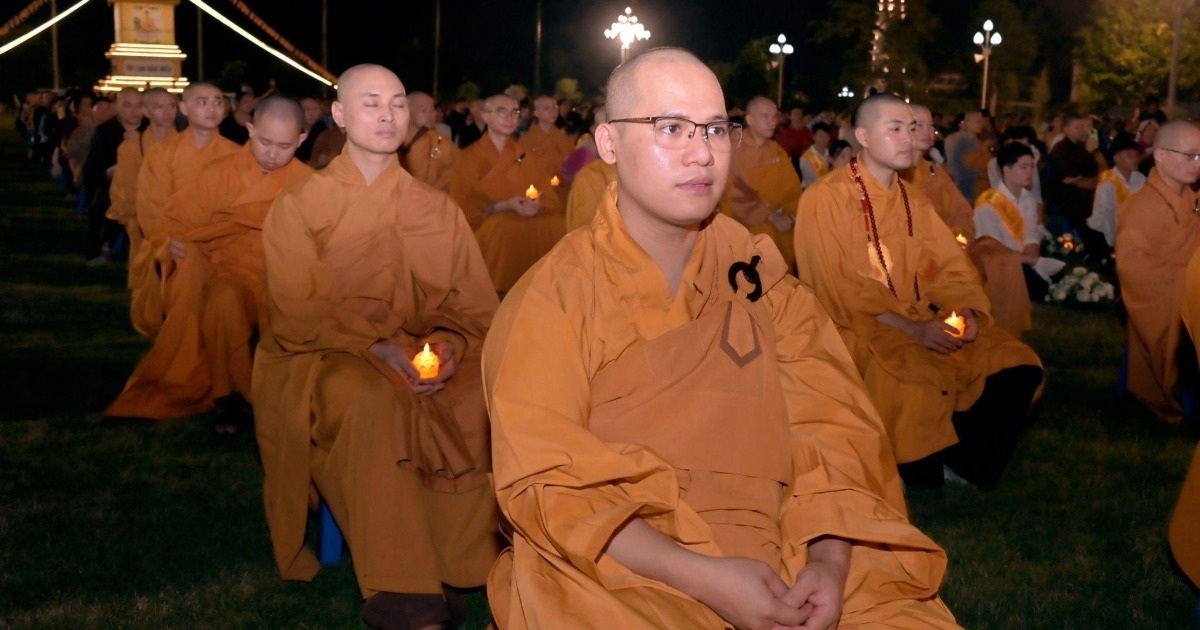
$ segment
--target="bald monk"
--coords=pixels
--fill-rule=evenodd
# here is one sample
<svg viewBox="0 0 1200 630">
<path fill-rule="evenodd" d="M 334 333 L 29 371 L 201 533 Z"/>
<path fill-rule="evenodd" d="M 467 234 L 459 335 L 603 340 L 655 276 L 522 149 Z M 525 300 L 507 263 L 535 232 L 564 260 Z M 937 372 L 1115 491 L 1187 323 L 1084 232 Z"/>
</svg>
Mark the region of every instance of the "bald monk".
<svg viewBox="0 0 1200 630">
<path fill-rule="evenodd" d="M 926 156 L 935 143 L 936 131 L 930 110 L 922 105 L 911 105 L 916 125 L 914 132 L 913 145 L 916 152 L 913 166 L 900 172 L 902 178 L 923 192 L 932 203 L 936 212 L 956 236 L 961 235 L 968 244 L 975 242 L 974 210 L 970 201 L 962 195 L 951 176 L 942 165 L 931 162 Z"/>
<path fill-rule="evenodd" d="M 517 100 L 502 94 L 487 98 L 483 115 L 488 127 L 483 138 L 463 150 L 453 170 L 450 193 L 463 210 L 476 236 L 494 286 L 498 292 L 507 292 L 528 268 L 549 250 L 565 234 L 562 202 L 556 188 L 551 185 L 548 172 L 528 147 L 513 140 L 520 112 Z M 526 192 L 532 185 L 540 195 L 536 200 L 527 197 Z"/>
<path fill-rule="evenodd" d="M 1043 377 L 1040 363 L 1033 351 L 996 325 L 975 269 L 925 196 L 898 178 L 896 172 L 913 167 L 915 119 L 907 102 L 891 94 L 880 94 L 864 100 L 855 115 L 855 136 L 863 148 L 859 156 L 823 179 L 801 198 L 796 235 L 800 280 L 813 289 L 840 332 L 888 431 L 901 474 L 909 484 L 937 487 L 946 479 L 963 479 L 984 489 L 995 487 L 1026 423 L 1031 400 Z M 961 334 L 943 322 L 954 313 L 963 318 Z"/>
<path fill-rule="evenodd" d="M 520 145 L 523 150 L 534 156 L 549 177 L 562 177 L 562 170 L 564 162 L 574 149 L 574 144 L 564 131 L 555 125 L 558 115 L 558 105 L 553 97 L 543 95 L 534 100 L 534 124 L 520 137 Z"/>
<path fill-rule="evenodd" d="M 255 357 L 253 400 L 264 472 L 264 499 L 276 562 L 284 579 L 311 580 L 319 567 L 315 556 L 303 546 L 312 485 L 328 505 L 350 548 L 367 624 L 381 628 L 439 628 L 450 619 L 442 588 L 480 586 L 498 552 L 496 503 L 489 482 L 488 426 L 479 375 L 480 348 L 498 301 L 463 213 L 445 194 L 422 183 L 400 167 L 397 153 L 407 129 L 409 115 L 404 87 L 395 74 L 380 66 L 360 65 L 341 75 L 332 117 L 347 134 L 346 148 L 329 166 L 288 189 L 275 203 L 264 225 L 268 324 Z M 434 378 L 419 378 L 410 361 L 425 343 L 440 359 L 440 372 Z"/>
<path fill-rule="evenodd" d="M 292 157 L 303 138 L 303 113 L 295 102 L 279 97 L 269 97 L 259 103 L 248 126 L 248 145 L 209 163 L 173 195 L 163 216 L 164 230 L 169 235 L 166 254 L 154 260 L 163 281 L 166 317 L 152 347 L 134 371 L 123 392 L 105 411 L 105 416 L 159 419 L 181 417 L 216 409 L 212 424 L 218 433 L 231 433 L 248 426 L 253 419 L 246 399 L 250 394 L 251 348 L 262 300 L 263 255 L 261 228 L 264 215 L 283 188 L 312 172 Z"/>
<path fill-rule="evenodd" d="M 399 150 L 402 166 L 418 180 L 444 192 L 448 192 L 454 163 L 457 159 L 460 151 L 450 138 L 443 135 L 434 128 L 436 120 L 435 100 L 424 92 L 414 92 L 407 95 L 410 115 L 405 141 Z"/>
<path fill-rule="evenodd" d="M 1180 317 L 1185 267 L 1200 247 L 1200 215 L 1197 211 L 1197 195 L 1190 187 L 1200 176 L 1200 128 L 1187 121 L 1173 121 L 1162 126 L 1154 141 L 1155 166 L 1143 187 L 1118 208 L 1116 233 L 1117 269 L 1128 318 L 1128 390 L 1164 421 L 1175 424 L 1183 421 L 1184 416 L 1174 394 L 1179 374 L 1178 354 L 1181 334 Z"/>
<path fill-rule="evenodd" d="M 1194 455 L 1171 520 L 1169 530 L 1169 543 L 1175 559 L 1183 571 L 1195 585 L 1200 586 L 1200 447 Z M 1182 320 L 1193 339 L 1200 331 L 1200 251 L 1191 258 L 1186 271 L 1184 285 L 1185 298 L 1182 303 Z"/>
<path fill-rule="evenodd" d="M 129 260 L 132 283 L 131 315 L 136 329 L 149 336 L 156 335 L 165 315 L 164 279 L 159 272 L 159 264 L 168 257 L 167 247 L 170 237 L 166 217 L 172 195 L 197 176 L 206 163 L 236 151 L 240 146 L 218 134 L 218 128 L 225 112 L 225 98 L 219 89 L 211 83 L 200 82 L 190 84 L 183 92 L 179 108 L 188 121 L 187 129 L 165 140 L 147 151 L 139 170 L 135 205 L 138 224 L 142 230 L 143 242 L 136 257 Z"/>
<path fill-rule="evenodd" d="M 513 548 L 502 555 L 489 579 L 488 592 L 496 623 L 503 630 L 530 628 L 715 628 L 830 627 L 957 628 L 936 593 L 945 569 L 945 553 L 908 522 L 901 489 L 882 426 L 834 329 L 810 291 L 796 284 L 770 238 L 752 235 L 735 220 L 714 211 L 728 176 L 734 140 L 718 80 L 699 59 L 681 49 L 655 49 L 617 68 L 607 84 L 611 119 L 596 132 L 601 160 L 617 165 L 618 175 L 591 225 L 571 232 L 507 295 L 485 344 L 483 366 L 492 423 L 496 492 L 512 530 Z"/>
<path fill-rule="evenodd" d="M 135 136 L 126 139 L 119 147 L 110 190 L 111 206 L 107 213 L 108 218 L 118 222 L 126 231 L 129 241 L 129 261 L 137 260 L 144 237 L 141 226 L 137 223 L 136 208 L 137 185 L 139 171 L 147 151 L 177 134 L 175 123 L 178 104 L 175 96 L 163 88 L 150 88 L 144 94 L 145 112 L 150 124 Z M 128 271 L 128 286 L 132 291 L 144 277 L 134 276 L 135 266 L 130 263 Z M 143 334 L 150 334 L 150 330 L 137 329 Z M 135 319 L 134 324 L 136 329 L 142 322 Z"/>
<path fill-rule="evenodd" d="M 795 224 L 795 210 L 802 191 L 801 181 L 791 163 L 785 150 L 773 139 L 777 126 L 779 112 L 774 102 L 768 98 L 758 95 L 747 103 L 745 118 L 746 128 L 742 142 L 732 152 L 730 179 L 723 208 L 754 234 L 764 234 L 774 240 L 790 270 L 795 266 L 792 231 Z"/>
</svg>

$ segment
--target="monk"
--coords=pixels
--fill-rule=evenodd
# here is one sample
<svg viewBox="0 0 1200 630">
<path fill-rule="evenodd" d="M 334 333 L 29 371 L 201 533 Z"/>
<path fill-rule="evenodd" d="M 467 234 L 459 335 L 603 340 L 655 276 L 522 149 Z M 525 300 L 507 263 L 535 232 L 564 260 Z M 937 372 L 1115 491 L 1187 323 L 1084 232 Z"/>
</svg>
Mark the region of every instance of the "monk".
<svg viewBox="0 0 1200 630">
<path fill-rule="evenodd" d="M 169 208 L 172 195 L 197 176 L 206 163 L 236 151 L 239 146 L 218 134 L 218 127 L 224 116 L 225 98 L 219 89 L 211 83 L 200 82 L 190 84 L 183 92 L 179 108 L 188 121 L 187 129 L 159 143 L 147 152 L 139 169 L 135 204 L 137 222 L 142 231 L 143 241 L 136 258 L 129 261 L 132 284 L 131 315 L 136 329 L 149 336 L 157 334 L 165 314 L 164 278 L 160 274 L 160 265 L 168 256 L 167 246 L 170 237 L 165 216 Z"/>
<path fill-rule="evenodd" d="M 1175 559 L 1183 571 L 1195 585 L 1200 586 L 1200 448 L 1198 448 L 1183 484 L 1169 527 L 1169 543 Z M 1186 271 L 1184 288 L 1186 296 L 1182 303 L 1182 319 L 1191 338 L 1200 333 L 1200 251 L 1191 258 Z"/>
<path fill-rule="evenodd" d="M 795 221 L 795 210 L 802 191 L 801 181 L 783 148 L 772 139 L 777 128 L 778 110 L 773 100 L 758 95 L 747 103 L 745 118 L 747 127 L 741 145 L 733 151 L 729 185 L 723 205 L 728 213 L 749 229 L 751 234 L 767 234 L 780 250 L 789 269 L 795 269 L 792 231 Z"/>
<path fill-rule="evenodd" d="M 553 97 L 544 95 L 534 99 L 534 123 L 520 138 L 520 147 L 535 158 L 549 177 L 562 177 L 562 168 L 566 159 L 574 149 L 574 144 L 566 133 L 555 125 L 558 115 L 558 105 Z"/>
<path fill-rule="evenodd" d="M 1031 190 L 1036 166 L 1031 148 L 1021 142 L 1012 142 L 1000 148 L 996 155 L 1002 178 L 999 185 L 986 191 L 977 201 L 974 220 L 977 240 L 972 252 L 986 278 L 985 288 L 997 326 L 1018 337 L 1032 326 L 1032 301 L 1043 301 L 1052 278 L 1062 270 L 1064 262 L 1040 256 L 1043 227 L 1039 221 L 1038 202 Z"/>
<path fill-rule="evenodd" d="M 483 138 L 463 150 L 452 173 L 450 194 L 463 210 L 474 232 L 496 290 L 503 293 L 509 290 L 529 267 L 553 247 L 565 232 L 562 202 L 550 180 L 551 176 L 528 147 L 513 140 L 520 114 L 518 101 L 502 94 L 487 98 L 483 115 L 488 127 Z"/>
<path fill-rule="evenodd" d="M 136 203 L 138 175 L 146 152 L 176 134 L 175 121 L 178 105 L 176 97 L 163 88 L 150 88 L 144 94 L 145 112 L 150 124 L 135 136 L 125 140 L 118 149 L 116 166 L 114 170 L 110 190 L 111 205 L 106 217 L 121 224 L 127 234 L 129 242 L 128 258 L 131 263 L 128 270 L 128 286 L 132 290 L 141 288 L 136 283 L 145 279 L 135 275 L 133 261 L 137 260 L 144 237 L 141 225 L 137 222 Z M 135 318 L 132 324 L 145 336 L 152 332 L 139 327 L 143 322 Z"/>
<path fill-rule="evenodd" d="M 418 181 L 400 166 L 397 152 L 407 131 L 409 114 L 404 87 L 395 74 L 380 66 L 362 64 L 343 73 L 331 115 L 347 137 L 346 149 L 325 168 L 287 189 L 274 204 L 264 225 L 268 322 L 255 357 L 252 399 L 264 473 L 264 500 L 276 561 L 283 579 L 311 580 L 319 567 L 315 556 L 303 546 L 312 486 L 327 504 L 348 543 L 363 604 L 362 619 L 377 628 L 439 628 L 452 619 L 442 590 L 481 586 L 497 553 L 497 508 L 490 484 L 489 433 L 479 371 L 481 345 L 498 301 L 463 213 L 444 193 Z M 441 364 L 436 376 L 422 378 L 410 362 L 426 344 Z"/>
<path fill-rule="evenodd" d="M 448 192 L 454 164 L 458 157 L 460 151 L 450 138 L 438 132 L 434 126 L 436 121 L 436 111 L 434 99 L 428 94 L 421 92 L 408 93 L 408 102 L 410 114 L 405 140 L 399 151 L 402 166 L 418 180 L 444 192 Z"/>
<path fill-rule="evenodd" d="M 590 161 L 576 172 L 568 192 L 566 207 L 566 228 L 568 232 L 584 225 L 590 225 L 602 200 L 610 184 L 616 180 L 616 166 L 596 158 Z M 594 149 L 594 132 L 598 126 L 607 122 L 607 108 L 603 105 L 598 105 L 593 109 L 592 142 Z M 576 153 L 583 151 L 581 147 Z"/>
<path fill-rule="evenodd" d="M 699 59 L 681 49 L 655 49 L 616 68 L 607 86 L 611 120 L 596 131 L 600 158 L 619 169 L 592 224 L 569 233 L 506 297 L 484 347 L 483 367 L 492 422 L 496 492 L 511 527 L 513 547 L 502 555 L 489 579 L 488 592 L 496 623 L 503 630 L 530 628 L 816 628 L 956 628 L 953 618 L 936 594 L 946 566 L 944 552 L 908 522 L 902 492 L 882 427 L 835 329 L 811 293 L 790 276 L 774 242 L 713 211 L 723 192 L 737 140 L 717 78 Z"/>
<path fill-rule="evenodd" d="M 1184 269 L 1200 246 L 1200 216 L 1196 194 L 1190 187 L 1200 176 L 1200 128 L 1188 121 L 1173 121 L 1162 126 L 1154 141 L 1155 164 L 1144 187 L 1117 209 L 1116 232 L 1117 269 L 1128 318 L 1128 390 L 1162 420 L 1174 424 L 1181 423 L 1185 417 L 1174 395 L 1179 373 L 1178 355 L 1181 339 L 1180 307 L 1184 297 Z"/>
<path fill-rule="evenodd" d="M 925 155 L 935 146 L 936 132 L 930 109 L 922 105 L 911 105 L 916 125 L 912 144 L 916 152 L 914 166 L 901 172 L 901 177 L 923 192 L 932 203 L 937 214 L 958 238 L 960 234 L 968 245 L 975 241 L 974 211 L 971 202 L 960 192 L 953 179 L 943 165 L 931 162 Z"/>
<path fill-rule="evenodd" d="M 914 116 L 906 101 L 887 93 L 866 98 L 855 114 L 855 136 L 864 149 L 846 166 L 831 173 L 801 197 L 796 243 L 800 281 L 811 287 L 836 325 L 881 416 L 906 483 L 937 488 L 946 479 L 969 482 L 983 489 L 994 488 L 1014 450 L 1027 420 L 1030 404 L 1043 378 L 1040 363 L 1034 352 L 995 324 L 976 271 L 927 198 L 897 177 L 897 172 L 914 167 Z M 944 322 L 954 316 L 956 328 Z"/>
<path fill-rule="evenodd" d="M 312 171 L 292 158 L 303 137 L 303 112 L 295 102 L 279 97 L 270 97 L 259 102 L 248 125 L 248 145 L 209 163 L 173 195 L 163 216 L 164 231 L 169 235 L 165 255 L 154 260 L 163 280 L 166 317 L 152 347 L 134 371 L 123 392 L 105 411 L 105 416 L 159 419 L 180 417 L 217 409 L 212 422 L 217 433 L 230 433 L 249 426 L 253 419 L 246 398 L 250 395 L 251 348 L 262 300 L 263 254 L 260 231 L 265 214 L 282 189 Z"/>
</svg>

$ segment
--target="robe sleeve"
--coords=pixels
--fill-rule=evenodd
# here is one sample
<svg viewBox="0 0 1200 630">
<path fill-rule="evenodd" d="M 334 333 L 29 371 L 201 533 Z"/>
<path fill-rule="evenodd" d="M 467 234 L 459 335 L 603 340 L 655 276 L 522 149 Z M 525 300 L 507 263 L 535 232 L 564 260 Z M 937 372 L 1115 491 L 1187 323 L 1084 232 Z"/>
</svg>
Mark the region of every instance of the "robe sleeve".
<svg viewBox="0 0 1200 630">
<path fill-rule="evenodd" d="M 158 241 L 167 235 L 163 214 L 170 194 L 171 182 L 168 165 L 169 155 L 167 149 L 168 143 L 163 143 L 152 148 L 145 157 L 138 174 L 136 205 L 138 221 L 148 242 Z"/>
<path fill-rule="evenodd" d="M 494 480 L 500 509 L 520 535 L 552 562 L 565 562 L 609 588 L 625 584 L 647 582 L 603 553 L 616 531 L 631 518 L 640 517 L 682 545 L 708 544 L 709 553 L 717 553 L 714 545 L 701 537 L 708 529 L 694 512 L 676 512 L 679 490 L 673 468 L 642 446 L 604 442 L 586 428 L 591 402 L 584 327 L 590 316 L 579 306 L 567 306 L 560 298 L 573 285 L 580 285 L 558 260 L 554 262 L 554 276 L 566 279 L 557 284 L 548 278 L 546 258 L 506 297 L 484 346 L 483 369 L 492 429 Z"/>
<path fill-rule="evenodd" d="M 989 303 L 983 290 L 978 271 L 965 253 L 955 240 L 952 232 L 931 210 L 924 215 L 931 220 L 920 221 L 915 230 L 922 249 L 922 260 L 918 272 L 924 296 L 928 301 L 937 304 L 944 311 L 968 309 L 974 311 L 981 327 L 994 324 Z"/>
<path fill-rule="evenodd" d="M 123 224 L 136 214 L 136 209 L 133 205 L 136 193 L 138 173 L 141 163 L 139 152 L 139 143 L 142 139 L 139 135 L 125 140 L 117 150 L 117 161 L 110 187 L 110 206 L 109 217 Z"/>
<path fill-rule="evenodd" d="M 606 188 L 602 169 L 585 166 L 576 176 L 569 191 L 566 208 L 566 228 L 568 232 L 586 225 L 590 225 L 602 200 Z"/>
<path fill-rule="evenodd" d="M 482 161 L 481 154 L 477 151 L 465 150 L 459 155 L 452 172 L 450 182 L 450 195 L 461 208 L 470 226 L 475 229 L 481 225 L 485 217 L 484 211 L 491 202 L 479 187 L 478 182 L 487 173 L 487 165 Z"/>
</svg>

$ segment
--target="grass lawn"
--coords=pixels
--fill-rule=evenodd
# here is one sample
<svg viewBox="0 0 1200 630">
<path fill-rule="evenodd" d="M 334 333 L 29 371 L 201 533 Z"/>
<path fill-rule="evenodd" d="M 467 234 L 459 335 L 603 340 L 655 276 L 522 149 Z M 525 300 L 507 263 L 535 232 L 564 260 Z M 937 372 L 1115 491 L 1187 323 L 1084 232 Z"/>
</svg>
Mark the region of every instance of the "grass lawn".
<svg viewBox="0 0 1200 630">
<path fill-rule="evenodd" d="M 264 523 L 257 447 L 251 434 L 217 439 L 203 417 L 148 425 L 101 425 L 98 412 L 117 394 L 148 342 L 130 329 L 124 264 L 84 267 L 81 253 L 87 224 L 45 174 L 27 165 L 8 117 L 0 123 L 0 281 L 0 624 L 0 628 L 228 627 L 357 628 L 360 601 L 349 561 L 323 570 L 313 583 L 286 583 L 277 579 Z M 998 490 L 988 494 L 961 487 L 909 492 L 913 520 L 948 550 L 951 564 L 942 594 L 963 625 L 969 628 L 1194 628 L 1197 594 L 1172 565 L 1165 538 L 1167 523 L 1195 441 L 1185 428 L 1163 426 L 1137 404 L 1116 400 L 1114 380 L 1124 334 L 1110 310 L 1082 312 L 1038 305 L 1034 332 L 1027 339 L 1045 360 L 1049 381 L 1039 415 Z M 486 627 L 486 601 L 475 594 L 468 628 Z"/>
</svg>

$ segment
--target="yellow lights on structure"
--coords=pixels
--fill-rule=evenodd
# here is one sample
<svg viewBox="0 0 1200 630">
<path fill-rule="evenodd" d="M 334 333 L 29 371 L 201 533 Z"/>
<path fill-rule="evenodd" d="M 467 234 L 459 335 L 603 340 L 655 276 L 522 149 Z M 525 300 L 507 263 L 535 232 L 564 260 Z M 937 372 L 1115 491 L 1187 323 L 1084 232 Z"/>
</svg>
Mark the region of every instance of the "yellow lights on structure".
<svg viewBox="0 0 1200 630">
<path fill-rule="evenodd" d="M 292 59 L 272 48 L 265 43 L 223 16 L 210 6 L 201 0 L 188 0 L 194 5 L 221 23 L 267 52 L 296 69 L 307 75 L 328 86 L 337 88 L 332 82 L 304 67 Z"/>
<path fill-rule="evenodd" d="M 153 76 L 117 75 L 106 78 L 97 89 L 102 92 L 117 92 L 126 87 L 146 88 L 161 87 L 173 93 L 181 93 L 189 83 L 186 77 L 175 78 L 169 77 Z"/>
<path fill-rule="evenodd" d="M 0 56 L 17 47 L 41 33 L 63 19 L 67 17 L 91 0 L 82 0 L 45 23 L 22 36 L 5 45 L 0 48 Z"/>
<path fill-rule="evenodd" d="M 624 13 L 618 17 L 617 21 L 612 23 L 610 27 L 604 31 L 605 38 L 619 40 L 621 44 L 621 62 L 623 63 L 627 60 L 631 44 L 637 41 L 649 39 L 651 35 L 650 31 L 646 29 L 644 25 L 638 22 L 638 18 L 632 14 L 632 7 L 626 7 Z"/>
</svg>

